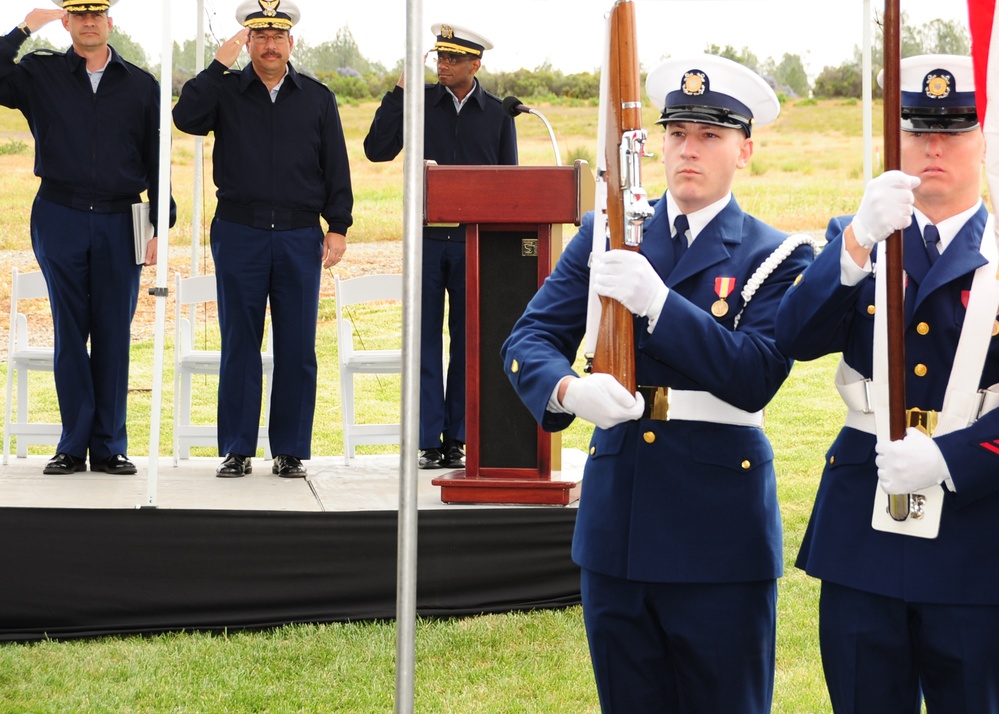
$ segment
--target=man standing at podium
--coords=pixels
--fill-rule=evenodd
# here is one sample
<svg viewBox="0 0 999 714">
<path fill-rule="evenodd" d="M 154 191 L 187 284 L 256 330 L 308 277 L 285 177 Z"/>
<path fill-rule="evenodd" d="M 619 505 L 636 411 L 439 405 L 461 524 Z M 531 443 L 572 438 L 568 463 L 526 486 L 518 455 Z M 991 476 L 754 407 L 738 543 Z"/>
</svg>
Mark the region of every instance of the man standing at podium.
<svg viewBox="0 0 999 714">
<path fill-rule="evenodd" d="M 423 228 L 421 363 L 419 466 L 425 469 L 464 467 L 465 432 L 466 312 L 465 225 Z M 440 165 L 516 165 L 518 157 L 514 119 L 503 110 L 501 100 L 483 89 L 475 77 L 484 51 L 494 46 L 485 37 L 459 26 L 436 23 L 430 28 L 436 37 L 438 83 L 425 85 L 424 158 Z M 394 160 L 403 147 L 404 77 L 400 77 L 396 87 L 385 95 L 364 141 L 365 156 L 373 162 Z M 448 299 L 450 348 L 446 382 L 442 365 L 445 292 Z M 475 201 L 475 196 L 455 195 L 454 201 Z"/>
<path fill-rule="evenodd" d="M 593 217 L 591 213 L 515 326 L 502 351 L 506 373 L 523 401 L 544 430 L 562 430 L 578 417 L 596 424 L 590 444 L 572 549 L 574 561 L 580 565 L 584 617 L 602 709 L 608 712 L 713 712 L 762 714 L 770 711 L 775 670 L 776 578 L 782 574 L 782 541 L 772 449 L 762 429 L 764 408 L 788 376 L 792 363 L 774 347 L 774 315 L 782 295 L 808 264 L 813 251 L 806 236 L 788 236 L 743 212 L 730 192 L 734 176 L 753 156 L 752 128 L 775 120 L 780 108 L 776 95 L 760 77 L 743 66 L 718 56 L 669 59 L 649 73 L 646 93 L 662 110 L 664 162 L 669 189 L 654 205 L 654 216 L 645 223 L 640 251 L 613 250 L 591 255 Z M 597 293 L 617 300 L 635 315 L 634 346 L 638 393 L 631 393 L 607 373 L 579 378 L 572 366 L 586 327 L 587 298 L 591 277 Z"/>
</svg>

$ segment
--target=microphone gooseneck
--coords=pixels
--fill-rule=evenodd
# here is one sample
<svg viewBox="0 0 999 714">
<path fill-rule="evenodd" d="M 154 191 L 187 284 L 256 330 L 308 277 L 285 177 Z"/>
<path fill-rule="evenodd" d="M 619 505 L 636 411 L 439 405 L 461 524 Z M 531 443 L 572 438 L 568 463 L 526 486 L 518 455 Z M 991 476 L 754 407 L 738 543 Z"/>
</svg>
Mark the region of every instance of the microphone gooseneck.
<svg viewBox="0 0 999 714">
<path fill-rule="evenodd" d="M 504 111 L 510 116 L 514 117 L 524 113 L 531 114 L 538 117 L 545 125 L 548 131 L 553 147 L 557 167 L 562 165 L 560 153 L 556 138 L 553 130 L 547 119 L 538 111 L 525 105 L 517 98 L 513 96 L 508 96 L 502 102 Z"/>
</svg>

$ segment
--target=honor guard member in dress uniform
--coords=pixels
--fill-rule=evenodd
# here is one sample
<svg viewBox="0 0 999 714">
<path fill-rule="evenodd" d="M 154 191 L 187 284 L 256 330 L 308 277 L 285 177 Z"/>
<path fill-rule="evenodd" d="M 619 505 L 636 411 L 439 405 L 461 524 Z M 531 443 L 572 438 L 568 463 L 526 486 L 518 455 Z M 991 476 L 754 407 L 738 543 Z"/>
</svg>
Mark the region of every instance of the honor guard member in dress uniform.
<svg viewBox="0 0 999 714">
<path fill-rule="evenodd" d="M 972 61 L 966 56 L 926 55 L 901 60 L 901 171 L 889 171 L 868 183 L 856 215 L 832 218 L 827 229 L 828 245 L 783 300 L 777 315 L 778 347 L 796 359 L 808 360 L 832 353 L 843 353 L 835 381 L 848 409 L 845 424 L 828 451 L 812 514 L 796 565 L 822 581 L 819 628 L 823 665 L 834 712 L 919 713 L 921 695 L 930 714 L 999 712 L 999 452 L 999 414 L 994 411 L 974 422 L 996 397 L 979 391 L 999 382 L 999 353 L 994 224 L 980 197 L 985 142 L 976 115 Z M 885 314 L 876 287 L 882 272 L 877 245 L 896 230 L 903 230 L 905 391 L 907 408 L 925 429 L 909 428 L 901 441 L 879 440 L 876 434 L 887 410 L 879 407 L 879 360 L 888 339 L 877 313 Z M 937 537 L 919 537 L 876 527 L 871 513 L 884 514 L 889 495 L 919 492 L 936 497 Z"/>
<path fill-rule="evenodd" d="M 577 416 L 594 424 L 571 554 L 582 570 L 583 611 L 601 705 L 606 713 L 692 712 L 770 712 L 775 668 L 776 578 L 782 574 L 781 528 L 772 448 L 763 430 L 763 410 L 789 374 L 791 363 L 774 345 L 773 320 L 781 296 L 814 255 L 806 236 L 788 236 L 742 211 L 731 192 L 732 179 L 753 155 L 752 128 L 775 120 L 780 109 L 776 95 L 759 76 L 736 62 L 714 56 L 668 59 L 649 73 L 646 93 L 662 110 L 664 164 L 669 188 L 645 224 L 640 251 L 612 250 L 591 256 L 593 214 L 589 214 L 504 344 L 502 354 L 508 379 L 544 430 L 564 430 Z M 608 373 L 579 377 L 572 368 L 584 332 L 591 272 L 596 293 L 618 300 L 635 315 L 635 351 L 638 394 L 631 394 Z"/>
<path fill-rule="evenodd" d="M 127 456 L 126 414 L 131 322 L 136 308 L 142 266 L 156 262 L 156 240 L 151 241 L 145 255 L 136 262 L 131 209 L 145 190 L 152 199 L 150 217 L 157 226 L 159 155 L 159 87 L 153 75 L 123 59 L 107 42 L 113 23 L 107 12 L 115 0 L 54 0 L 57 9 L 33 9 L 17 27 L 0 39 L 0 104 L 23 112 L 35 141 L 35 173 L 41 180 L 31 211 L 32 247 L 48 287 L 55 333 L 54 375 L 63 430 L 55 454 L 43 469 L 46 474 L 66 474 L 86 470 L 88 452 L 91 471 L 133 475 L 137 470 Z M 39 50 L 14 63 L 20 47 L 31 34 L 54 21 L 60 21 L 73 42 L 67 51 Z M 171 201 L 171 225 L 175 212 Z"/>
<path fill-rule="evenodd" d="M 445 227 L 427 227 L 423 230 L 421 365 L 419 467 L 428 469 L 463 467 L 465 462 L 466 289 L 465 225 Z M 483 52 L 494 47 L 485 37 L 457 25 L 436 23 L 430 29 L 435 36 L 438 82 L 425 85 L 424 158 L 442 165 L 516 165 L 518 160 L 515 121 L 502 108 L 502 100 L 482 88 L 475 76 L 481 65 Z M 365 156 L 375 162 L 394 160 L 403 147 L 403 107 L 404 77 L 400 77 L 396 87 L 385 95 L 364 141 Z M 450 347 L 446 381 L 442 363 L 445 293 L 447 297 Z M 455 200 L 475 200 L 468 196 L 456 196 Z"/>
<path fill-rule="evenodd" d="M 321 269 L 337 264 L 346 250 L 346 233 L 352 222 L 353 201 L 347 152 L 335 96 L 324 84 L 298 72 L 289 60 L 295 42 L 290 30 L 300 19 L 300 9 L 289 0 L 247 0 L 239 4 L 235 18 L 244 28 L 222 45 L 211 65 L 185 85 L 172 114 L 179 130 L 199 136 L 214 132 L 214 173 L 218 202 L 211 230 L 211 245 L 216 271 L 222 346 L 218 412 L 219 453 L 225 457 L 216 474 L 220 477 L 239 477 L 252 472 L 251 458 L 256 452 L 262 388 L 261 350 L 268 299 L 271 311 L 274 347 L 273 395 L 268 423 L 273 473 L 283 477 L 306 477 L 302 460 L 310 458 L 317 385 L 316 332 Z M 230 71 L 245 45 L 251 60 L 245 68 Z"/>
</svg>

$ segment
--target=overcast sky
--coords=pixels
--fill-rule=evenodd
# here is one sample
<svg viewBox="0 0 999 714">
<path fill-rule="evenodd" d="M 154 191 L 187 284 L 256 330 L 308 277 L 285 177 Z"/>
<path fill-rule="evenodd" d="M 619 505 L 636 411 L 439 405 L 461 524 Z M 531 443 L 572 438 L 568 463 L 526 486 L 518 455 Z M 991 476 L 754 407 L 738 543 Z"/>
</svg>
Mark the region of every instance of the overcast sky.
<svg viewBox="0 0 999 714">
<path fill-rule="evenodd" d="M 761 60 L 772 57 L 779 61 L 784 53 L 799 55 L 812 78 L 828 65 L 839 66 L 862 42 L 864 0 L 635 0 L 640 60 L 647 70 L 664 57 L 702 52 L 708 44 L 750 48 Z M 535 68 L 547 61 L 566 74 L 597 69 L 604 17 L 613 0 L 423 0 L 424 47 L 428 50 L 434 40 L 428 28 L 435 21 L 465 26 L 488 37 L 496 48 L 485 54 L 484 65 L 493 72 Z M 349 27 L 364 57 L 391 67 L 405 55 L 406 0 L 361 0 L 342 2 L 327 0 L 297 0 L 303 17 L 293 34 L 315 45 L 333 38 L 340 27 Z M 162 2 L 171 2 L 173 32 L 176 40 L 191 39 L 196 35 L 198 0 L 120 0 L 110 12 L 118 26 L 145 47 L 153 65 L 160 61 Z M 963 0 L 899 0 L 911 24 L 918 27 L 933 19 L 956 20 L 967 28 L 967 3 Z M 226 38 L 239 30 L 234 15 L 239 0 L 204 0 L 207 31 Z M 51 7 L 42 0 L 2 0 L 0 22 L 12 27 L 33 7 Z M 58 26 L 43 31 L 56 44 L 67 45 L 66 32 Z M 882 12 L 884 0 L 872 0 L 871 7 Z"/>
</svg>

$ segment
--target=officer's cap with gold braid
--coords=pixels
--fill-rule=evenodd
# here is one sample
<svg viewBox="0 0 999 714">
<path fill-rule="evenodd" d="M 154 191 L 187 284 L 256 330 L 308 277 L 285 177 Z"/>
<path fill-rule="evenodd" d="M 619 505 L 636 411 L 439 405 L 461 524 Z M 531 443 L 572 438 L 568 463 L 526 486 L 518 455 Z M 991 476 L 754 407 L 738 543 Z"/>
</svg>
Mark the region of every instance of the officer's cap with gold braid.
<svg viewBox="0 0 999 714">
<path fill-rule="evenodd" d="M 756 73 L 739 63 L 713 54 L 668 59 L 653 69 L 647 77 L 646 90 L 650 99 L 662 112 L 659 124 L 675 121 L 686 121 L 742 129 L 748 138 L 753 127 L 771 123 L 780 112 L 779 100 L 771 87 Z"/>
<path fill-rule="evenodd" d="M 110 6 L 115 4 L 119 0 L 52 0 L 55 5 L 71 13 L 106 12 Z"/>
<path fill-rule="evenodd" d="M 431 27 L 431 31 L 436 37 L 436 42 L 433 48 L 434 51 L 446 53 L 472 55 L 476 57 L 481 57 L 484 50 L 492 49 L 493 45 L 488 39 L 481 35 L 465 28 L 455 25 L 440 23 L 434 23 Z"/>
<path fill-rule="evenodd" d="M 301 14 L 296 4 L 290 0 L 244 0 L 238 7 L 236 13 L 237 22 L 250 29 L 268 29 L 289 30 L 300 20 Z"/>
<path fill-rule="evenodd" d="M 903 131 L 931 133 L 961 133 L 973 130 L 979 126 L 976 110 L 973 64 L 970 57 L 958 55 L 929 54 L 910 57 L 900 60 L 901 126 Z M 883 69 L 878 76 L 878 84 L 883 87 Z"/>
</svg>

